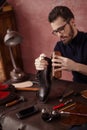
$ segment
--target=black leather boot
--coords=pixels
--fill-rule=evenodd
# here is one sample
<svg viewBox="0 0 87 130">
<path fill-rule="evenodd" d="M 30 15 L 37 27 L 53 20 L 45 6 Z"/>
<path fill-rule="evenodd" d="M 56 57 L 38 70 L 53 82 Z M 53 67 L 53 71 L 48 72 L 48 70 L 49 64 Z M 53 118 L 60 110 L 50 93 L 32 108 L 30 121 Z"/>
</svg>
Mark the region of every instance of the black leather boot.
<svg viewBox="0 0 87 130">
<path fill-rule="evenodd" d="M 48 64 L 47 68 L 44 70 L 38 71 L 37 73 L 37 77 L 39 81 L 40 87 L 38 95 L 40 100 L 41 101 L 45 103 L 47 100 L 47 98 L 49 94 L 51 87 L 51 69 L 52 71 L 51 67 L 52 69 L 51 65 L 52 67 L 51 59 L 46 57 L 45 56 L 45 60 L 47 60 Z"/>
</svg>

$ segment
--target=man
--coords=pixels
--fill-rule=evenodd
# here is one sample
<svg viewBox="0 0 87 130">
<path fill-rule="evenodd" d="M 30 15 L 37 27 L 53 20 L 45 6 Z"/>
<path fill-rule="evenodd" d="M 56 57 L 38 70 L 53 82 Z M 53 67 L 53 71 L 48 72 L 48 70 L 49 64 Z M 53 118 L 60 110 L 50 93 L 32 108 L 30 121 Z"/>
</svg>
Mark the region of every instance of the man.
<svg viewBox="0 0 87 130">
<path fill-rule="evenodd" d="M 58 41 L 54 49 L 54 51 L 60 51 L 62 56 L 56 56 L 53 58 L 52 59 L 52 66 L 60 67 L 54 70 L 56 71 L 65 70 L 72 71 L 73 77 L 73 81 L 81 83 L 87 83 L 87 34 L 83 32 L 78 31 L 77 27 L 76 29 L 75 19 L 73 14 L 69 8 L 65 6 L 56 6 L 56 7 L 52 9 L 52 10 L 49 14 L 48 19 L 50 23 L 53 30 L 52 34 L 53 34 L 59 37 L 60 39 L 60 41 Z M 40 70 L 45 69 L 48 64 L 43 58 L 41 61 L 41 56 L 35 60 L 35 65 L 37 70 Z"/>
</svg>

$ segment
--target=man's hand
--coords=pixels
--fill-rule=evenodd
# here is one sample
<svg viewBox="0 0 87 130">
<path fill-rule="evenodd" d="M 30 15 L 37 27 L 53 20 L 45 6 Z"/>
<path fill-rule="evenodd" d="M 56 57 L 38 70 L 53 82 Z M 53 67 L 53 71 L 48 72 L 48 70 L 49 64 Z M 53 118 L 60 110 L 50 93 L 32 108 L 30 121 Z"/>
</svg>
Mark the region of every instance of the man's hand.
<svg viewBox="0 0 87 130">
<path fill-rule="evenodd" d="M 55 71 L 66 70 L 73 71 L 77 68 L 75 68 L 77 63 L 74 61 L 68 58 L 66 58 L 62 56 L 55 56 L 54 60 L 53 58 L 52 61 L 52 66 L 55 66 L 56 67 Z M 57 67 L 58 67 L 58 68 L 57 69 Z"/>
<path fill-rule="evenodd" d="M 36 59 L 35 60 L 35 64 L 36 70 L 45 70 L 43 69 L 47 68 L 48 62 L 43 58 L 47 56 L 44 54 L 40 54 L 40 56 Z"/>
</svg>

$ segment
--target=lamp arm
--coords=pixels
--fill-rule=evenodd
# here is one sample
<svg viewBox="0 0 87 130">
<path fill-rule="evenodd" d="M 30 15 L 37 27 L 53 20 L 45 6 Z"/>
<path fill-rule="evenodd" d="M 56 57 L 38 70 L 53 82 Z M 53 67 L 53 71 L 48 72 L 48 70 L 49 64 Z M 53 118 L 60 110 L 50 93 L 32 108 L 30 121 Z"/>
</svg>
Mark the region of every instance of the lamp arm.
<svg viewBox="0 0 87 130">
<path fill-rule="evenodd" d="M 12 64 L 15 70 L 17 69 L 17 68 L 13 55 L 11 47 L 9 45 L 9 49 L 11 58 Z"/>
</svg>

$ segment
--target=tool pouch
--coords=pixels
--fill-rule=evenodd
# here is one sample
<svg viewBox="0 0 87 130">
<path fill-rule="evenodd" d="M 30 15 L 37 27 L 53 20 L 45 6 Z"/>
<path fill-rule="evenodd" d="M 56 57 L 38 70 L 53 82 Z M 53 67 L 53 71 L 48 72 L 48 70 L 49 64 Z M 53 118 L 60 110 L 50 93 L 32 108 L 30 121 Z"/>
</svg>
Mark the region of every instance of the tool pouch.
<svg viewBox="0 0 87 130">
<path fill-rule="evenodd" d="M 4 105 L 9 102 L 14 100 L 17 96 L 15 92 L 15 89 L 13 85 L 4 84 L 0 84 L 0 105 Z"/>
</svg>

